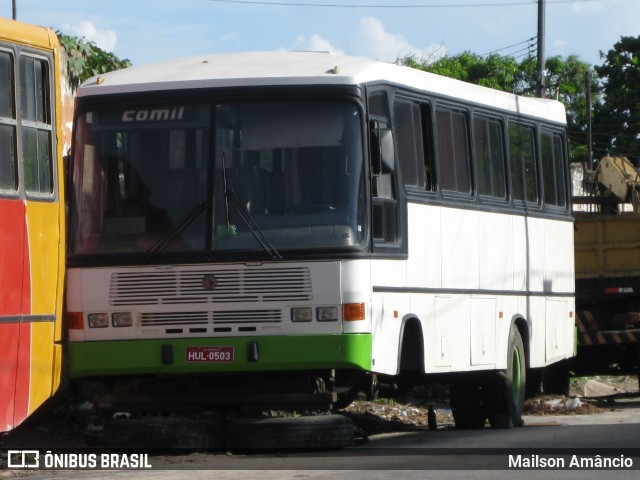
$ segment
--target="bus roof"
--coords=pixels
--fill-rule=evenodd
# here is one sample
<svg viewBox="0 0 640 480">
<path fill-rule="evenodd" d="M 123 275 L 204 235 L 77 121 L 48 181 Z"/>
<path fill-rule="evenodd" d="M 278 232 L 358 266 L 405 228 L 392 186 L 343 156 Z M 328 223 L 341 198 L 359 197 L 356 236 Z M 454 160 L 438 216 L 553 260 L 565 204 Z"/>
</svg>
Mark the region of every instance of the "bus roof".
<svg viewBox="0 0 640 480">
<path fill-rule="evenodd" d="M 373 83 L 388 83 L 463 100 L 488 107 L 541 118 L 559 123 L 566 123 L 565 107 L 558 101 L 528 97 L 522 97 L 448 78 L 411 68 L 383 62 L 322 52 L 283 52 L 264 52 L 213 54 L 193 57 L 128 68 L 94 77 L 83 84 L 77 92 L 79 97 L 100 94 L 223 87 L 315 85 L 357 85 Z"/>
<path fill-rule="evenodd" d="M 45 27 L 37 26 L 5 18 L 0 18 L 0 41 L 8 41 L 24 45 L 51 50 L 58 46 L 57 38 L 53 30 Z"/>
</svg>

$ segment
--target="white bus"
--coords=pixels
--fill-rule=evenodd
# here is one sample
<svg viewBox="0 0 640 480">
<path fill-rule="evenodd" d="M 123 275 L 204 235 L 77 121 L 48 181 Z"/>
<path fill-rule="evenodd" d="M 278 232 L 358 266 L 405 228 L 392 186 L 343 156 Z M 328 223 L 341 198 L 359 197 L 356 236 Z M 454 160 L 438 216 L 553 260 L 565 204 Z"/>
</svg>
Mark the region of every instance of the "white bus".
<svg viewBox="0 0 640 480">
<path fill-rule="evenodd" d="M 329 403 L 348 403 L 356 392 L 429 381 L 449 383 L 453 412 L 459 428 L 520 425 L 526 376 L 574 354 L 574 298 L 573 225 L 570 206 L 564 107 L 556 101 L 519 97 L 391 64 L 330 54 L 277 52 L 210 55 L 126 69 L 90 79 L 77 92 L 72 167 L 67 298 L 71 377 L 112 384 L 159 385 L 174 396 L 221 403 L 225 393 L 265 393 L 328 394 Z"/>
</svg>

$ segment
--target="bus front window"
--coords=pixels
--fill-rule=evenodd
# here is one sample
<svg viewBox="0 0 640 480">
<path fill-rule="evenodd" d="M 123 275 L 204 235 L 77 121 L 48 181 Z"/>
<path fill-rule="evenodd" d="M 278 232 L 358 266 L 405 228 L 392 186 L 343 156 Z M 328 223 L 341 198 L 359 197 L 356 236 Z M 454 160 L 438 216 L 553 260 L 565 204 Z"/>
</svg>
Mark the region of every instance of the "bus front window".
<svg viewBox="0 0 640 480">
<path fill-rule="evenodd" d="M 338 102 L 281 103 L 155 106 L 90 111 L 77 118 L 73 176 L 75 188 L 71 206 L 71 255 L 196 253 L 256 252 L 262 249 L 243 214 L 248 217 L 279 251 L 354 247 L 363 244 L 367 230 L 364 197 L 364 164 L 361 115 L 355 105 Z"/>
</svg>

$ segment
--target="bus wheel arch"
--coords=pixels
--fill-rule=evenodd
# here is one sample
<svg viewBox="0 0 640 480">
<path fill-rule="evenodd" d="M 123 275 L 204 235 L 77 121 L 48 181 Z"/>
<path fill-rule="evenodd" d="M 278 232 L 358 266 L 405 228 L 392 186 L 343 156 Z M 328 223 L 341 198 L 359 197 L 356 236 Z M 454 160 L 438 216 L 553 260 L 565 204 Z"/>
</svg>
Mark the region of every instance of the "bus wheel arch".
<svg viewBox="0 0 640 480">
<path fill-rule="evenodd" d="M 424 338 L 421 321 L 415 316 L 408 315 L 403 318 L 399 338 L 398 361 L 397 373 L 401 375 L 405 373 L 421 375 L 425 373 L 425 355 Z"/>
<path fill-rule="evenodd" d="M 403 395 L 415 385 L 422 383 L 425 372 L 425 353 L 423 329 L 420 321 L 415 315 L 406 315 L 402 321 L 398 341 L 397 363 L 396 374 L 382 379 L 382 388 L 384 396 L 394 398 Z"/>
</svg>

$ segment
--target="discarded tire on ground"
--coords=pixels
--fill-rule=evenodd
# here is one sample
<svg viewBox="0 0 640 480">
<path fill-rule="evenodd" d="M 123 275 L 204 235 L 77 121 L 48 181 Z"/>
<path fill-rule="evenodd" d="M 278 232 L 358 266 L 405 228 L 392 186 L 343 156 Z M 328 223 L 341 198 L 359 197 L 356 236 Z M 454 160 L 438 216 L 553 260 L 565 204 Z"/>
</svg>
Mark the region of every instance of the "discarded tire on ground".
<svg viewBox="0 0 640 480">
<path fill-rule="evenodd" d="M 281 417 L 261 419 L 230 419 L 226 421 L 224 439 L 226 448 L 239 449 L 276 449 L 280 450 L 299 449 L 330 449 L 343 448 L 349 446 L 353 443 L 354 429 L 351 419 L 341 415 L 320 415 L 318 416 L 292 417 Z"/>
</svg>

